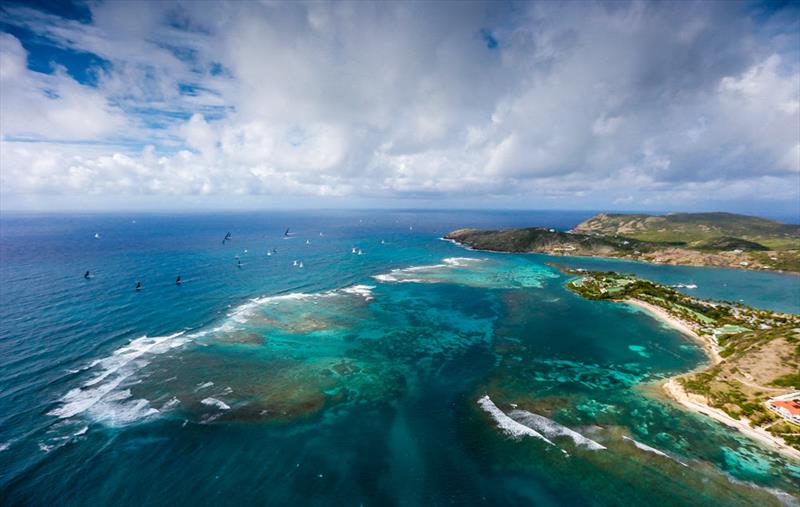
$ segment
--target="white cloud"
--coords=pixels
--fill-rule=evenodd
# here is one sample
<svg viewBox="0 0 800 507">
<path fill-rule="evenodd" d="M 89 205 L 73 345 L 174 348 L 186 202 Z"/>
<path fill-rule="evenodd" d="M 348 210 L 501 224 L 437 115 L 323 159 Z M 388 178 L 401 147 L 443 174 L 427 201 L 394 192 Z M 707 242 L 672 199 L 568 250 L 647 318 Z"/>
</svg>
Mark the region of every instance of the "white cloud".
<svg viewBox="0 0 800 507">
<path fill-rule="evenodd" d="M 209 155 L 213 155 L 217 144 L 216 135 L 211 127 L 206 121 L 202 114 L 197 113 L 193 115 L 189 121 L 180 126 L 179 131 L 188 146 L 202 153 Z"/>
<path fill-rule="evenodd" d="M 723 199 L 739 195 L 731 190 L 757 182 L 764 193 L 799 199 L 795 184 L 800 167 L 800 65 L 796 53 L 780 54 L 776 40 L 786 35 L 782 19 L 762 30 L 742 11 L 722 3 L 660 4 L 464 4 L 454 11 L 449 5 L 408 3 L 298 3 L 152 4 L 152 10 L 132 2 L 93 3 L 91 24 L 65 20 L 27 8 L 10 7 L 16 21 L 64 50 L 90 52 L 109 63 L 97 72 L 97 86 L 82 85 L 58 67 L 51 75 L 27 69 L 25 51 L 14 36 L 2 34 L 2 134 L 0 165 L 4 194 L 241 195 L 373 196 L 387 198 L 426 196 L 438 201 L 456 196 L 511 196 L 529 204 L 531 196 L 585 198 L 582 202 L 610 203 L 683 202 L 688 195 Z M 490 29 L 499 47 L 488 48 L 480 30 Z"/>
<path fill-rule="evenodd" d="M 76 140 L 89 140 L 115 135 L 126 123 L 122 112 L 110 105 L 104 96 L 92 87 L 82 85 L 70 77 L 62 67 L 57 67 L 52 75 L 27 70 L 27 53 L 18 40 L 9 34 L 0 33 L 0 87 L 2 94 L 0 106 L 0 136 L 41 137 L 49 139 Z"/>
</svg>

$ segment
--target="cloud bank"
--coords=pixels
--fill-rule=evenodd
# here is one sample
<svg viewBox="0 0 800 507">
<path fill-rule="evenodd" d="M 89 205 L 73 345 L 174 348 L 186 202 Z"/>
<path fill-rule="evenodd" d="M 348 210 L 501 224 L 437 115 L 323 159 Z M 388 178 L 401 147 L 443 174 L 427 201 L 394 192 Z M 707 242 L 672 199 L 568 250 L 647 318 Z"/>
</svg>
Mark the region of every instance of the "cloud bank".
<svg viewBox="0 0 800 507">
<path fill-rule="evenodd" d="M 202 203 L 244 198 L 267 205 L 295 195 L 300 203 L 369 200 L 373 202 L 495 205 L 531 207 L 654 209 L 757 207 L 796 211 L 800 195 L 800 12 L 791 6 L 778 10 L 751 3 L 552 2 L 532 3 L 280 3 L 263 1 L 219 3 L 105 2 L 81 6 L 81 16 L 12 4 L 2 7 L 0 52 L 0 189 L 6 207 L 36 202 L 137 202 L 169 204 L 175 198 Z"/>
</svg>

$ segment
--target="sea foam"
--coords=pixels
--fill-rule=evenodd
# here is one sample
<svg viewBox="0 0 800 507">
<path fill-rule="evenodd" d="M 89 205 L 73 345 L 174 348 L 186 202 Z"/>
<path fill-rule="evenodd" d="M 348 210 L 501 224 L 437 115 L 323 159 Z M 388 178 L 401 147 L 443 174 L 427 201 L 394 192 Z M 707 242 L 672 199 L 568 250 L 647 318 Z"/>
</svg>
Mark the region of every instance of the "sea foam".
<svg viewBox="0 0 800 507">
<path fill-rule="evenodd" d="M 479 262 L 483 259 L 464 257 L 452 257 L 450 258 L 446 258 L 442 261 L 447 265 L 455 267 L 464 267 L 469 265 L 475 262 Z"/>
<path fill-rule="evenodd" d="M 496 422 L 498 427 L 506 434 L 514 439 L 519 439 L 523 437 L 528 436 L 540 439 L 552 445 L 556 445 L 543 435 L 535 430 L 527 426 L 516 421 L 507 415 L 497 407 L 487 394 L 479 399 L 477 403 L 481 406 L 483 410 L 490 414 Z"/>
<path fill-rule="evenodd" d="M 373 299 L 372 289 L 375 289 L 375 286 L 365 285 L 355 285 L 353 286 L 347 287 L 340 290 L 343 293 L 355 295 L 363 297 L 365 300 L 369 301 Z"/>
<path fill-rule="evenodd" d="M 434 265 L 412 266 L 411 267 L 394 269 L 388 273 L 373 275 L 373 278 L 381 282 L 398 283 L 424 283 L 428 280 L 410 277 L 411 274 L 419 272 L 443 268 L 447 268 L 449 264 L 436 264 Z"/>
<path fill-rule="evenodd" d="M 149 400 L 133 398 L 129 389 L 120 389 L 131 376 L 149 364 L 150 357 L 181 346 L 193 340 L 211 333 L 231 331 L 248 321 L 258 309 L 266 305 L 276 305 L 282 302 L 310 300 L 347 295 L 361 297 L 368 301 L 373 299 L 372 289 L 376 287 L 368 285 L 355 285 L 346 288 L 316 293 L 292 293 L 254 298 L 234 308 L 218 326 L 186 335 L 182 332 L 156 337 L 143 336 L 116 350 L 109 356 L 93 361 L 77 371 L 97 371 L 94 375 L 80 386 L 69 391 L 60 399 L 60 404 L 47 414 L 64 419 L 84 414 L 95 420 L 114 425 L 123 425 L 155 415 L 160 411 L 150 405 Z M 226 410 L 230 408 L 221 401 L 207 398 L 211 403 L 221 409 Z M 215 384 L 210 381 L 196 387 L 197 392 Z M 177 400 L 161 408 L 169 409 L 177 404 Z"/>
<path fill-rule="evenodd" d="M 373 278 L 381 282 L 396 283 L 435 283 L 439 280 L 433 279 L 425 279 L 413 276 L 414 274 L 434 270 L 461 267 L 466 267 L 473 263 L 481 261 L 483 259 L 462 257 L 452 257 L 443 259 L 441 264 L 424 265 L 393 269 L 388 273 L 373 275 Z"/>
<path fill-rule="evenodd" d="M 242 324 L 247 322 L 248 318 L 252 316 L 255 311 L 259 308 L 269 304 L 278 304 L 282 301 L 287 301 L 302 300 L 317 297 L 322 297 L 328 295 L 321 293 L 290 293 L 280 295 L 266 296 L 254 298 L 240 305 L 227 315 L 231 321 Z M 224 330 L 229 327 L 229 323 L 224 323 L 215 330 Z"/>
<path fill-rule="evenodd" d="M 49 414 L 64 419 L 81 414 L 88 415 L 93 419 L 115 425 L 125 424 L 156 414 L 158 410 L 149 406 L 149 401 L 142 399 L 133 399 L 129 390 L 118 390 L 119 386 L 138 371 L 149 363 L 148 356 L 162 353 L 191 341 L 192 337 L 180 332 L 171 335 L 151 337 L 146 336 L 133 340 L 129 344 L 114 351 L 110 356 L 93 361 L 90 365 L 90 369 L 99 368 L 99 372 L 80 387 L 71 390 L 62 397 L 60 406 L 50 411 Z"/>
<path fill-rule="evenodd" d="M 606 449 L 606 447 L 584 436 L 577 432 L 543 416 L 523 410 L 515 409 L 508 414 L 514 420 L 530 428 L 537 430 L 547 437 L 552 439 L 561 436 L 565 436 L 571 438 L 577 446 L 586 448 L 590 450 L 601 450 Z"/>
<path fill-rule="evenodd" d="M 228 331 L 232 329 L 232 323 L 245 324 L 248 320 L 258 309 L 268 305 L 278 305 L 282 302 L 291 301 L 315 300 L 321 298 L 326 298 L 338 296 L 344 294 L 360 296 L 371 301 L 374 297 L 371 291 L 376 287 L 362 284 L 323 292 L 304 293 L 300 292 L 259 297 L 251 299 L 247 302 L 240 305 L 230 312 L 227 316 L 229 320 L 217 327 L 212 331 Z"/>
<path fill-rule="evenodd" d="M 214 382 L 210 381 L 198 385 L 195 389 L 195 392 L 210 387 L 214 385 Z"/>
<path fill-rule="evenodd" d="M 622 438 L 633 443 L 635 447 L 646 452 L 648 452 L 670 459 L 672 459 L 684 466 L 689 466 L 684 463 L 676 459 L 664 452 L 648 445 L 635 440 L 627 436 L 623 436 Z"/>
<path fill-rule="evenodd" d="M 231 407 L 224 402 L 215 398 L 209 397 L 202 400 L 201 399 L 201 403 L 208 406 L 213 406 L 218 408 L 221 410 L 230 410 Z"/>
</svg>

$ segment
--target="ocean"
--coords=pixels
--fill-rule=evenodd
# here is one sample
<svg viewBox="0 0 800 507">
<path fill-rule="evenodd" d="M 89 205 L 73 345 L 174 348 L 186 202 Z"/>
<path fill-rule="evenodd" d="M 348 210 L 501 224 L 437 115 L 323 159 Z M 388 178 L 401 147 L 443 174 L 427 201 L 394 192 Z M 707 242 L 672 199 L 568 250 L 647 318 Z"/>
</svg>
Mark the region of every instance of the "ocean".
<svg viewBox="0 0 800 507">
<path fill-rule="evenodd" d="M 697 286 L 679 289 L 701 297 L 742 301 L 753 306 L 800 313 L 800 285 L 796 276 L 722 269 L 664 266 L 612 260 L 473 252 L 439 238 L 459 227 L 547 226 L 567 230 L 593 212 L 360 211 L 52 214 L 4 213 L 0 223 L 0 504 L 11 505 L 766 505 L 792 504 L 800 493 L 800 466 L 701 416 L 678 409 L 652 387 L 658 381 L 704 364 L 703 351 L 687 338 L 627 304 L 585 301 L 563 288 L 569 278 L 544 263 L 554 261 L 580 267 L 631 272 L 667 284 Z"/>
</svg>

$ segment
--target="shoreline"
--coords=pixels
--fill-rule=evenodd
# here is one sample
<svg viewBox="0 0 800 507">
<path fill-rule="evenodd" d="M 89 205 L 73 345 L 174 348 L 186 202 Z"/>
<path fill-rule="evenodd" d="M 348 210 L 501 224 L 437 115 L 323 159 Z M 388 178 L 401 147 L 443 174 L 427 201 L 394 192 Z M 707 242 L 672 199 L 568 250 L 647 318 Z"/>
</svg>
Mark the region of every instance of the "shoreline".
<svg viewBox="0 0 800 507">
<path fill-rule="evenodd" d="M 790 446 L 782 439 L 761 428 L 752 427 L 747 420 L 733 418 L 723 411 L 707 404 L 701 395 L 686 392 L 677 380 L 688 373 L 684 373 L 670 378 L 657 384 L 662 392 L 672 401 L 688 410 L 708 417 L 724 425 L 737 430 L 749 438 L 767 446 L 782 455 L 800 462 L 800 450 Z M 626 299 L 624 302 L 646 310 L 658 319 L 700 343 L 710 360 L 710 365 L 718 364 L 722 360 L 715 345 L 694 332 L 685 322 L 671 315 L 661 308 L 637 299 Z M 708 366 L 698 368 L 692 371 L 701 371 Z"/>
<path fill-rule="evenodd" d="M 673 328 L 694 339 L 697 343 L 701 345 L 709 358 L 712 366 L 718 364 L 722 361 L 717 345 L 710 340 L 699 335 L 686 323 L 682 320 L 670 314 L 662 308 L 638 299 L 629 298 L 624 300 L 624 302 L 633 306 L 643 309 L 658 319 Z"/>
<path fill-rule="evenodd" d="M 701 396 L 687 393 L 677 380 L 681 376 L 676 376 L 660 383 L 661 389 L 670 399 L 689 410 L 706 416 L 724 425 L 737 430 L 746 436 L 762 444 L 766 445 L 780 454 L 800 462 L 800 451 L 786 444 L 782 439 L 771 434 L 764 429 L 751 427 L 746 420 L 735 419 L 723 411 L 710 406 L 703 402 Z"/>
<path fill-rule="evenodd" d="M 724 265 L 668 262 L 654 262 L 647 260 L 627 258 L 628 257 L 585 254 L 578 255 L 561 252 L 525 251 L 518 252 L 502 250 L 478 248 L 474 248 L 464 244 L 454 239 L 443 236 L 439 240 L 447 241 L 467 250 L 479 252 L 515 254 L 534 254 L 545 255 L 556 257 L 594 258 L 630 262 L 636 262 L 659 266 L 677 266 L 718 269 L 728 269 L 740 271 L 771 273 L 782 275 L 789 275 L 800 277 L 800 272 L 793 271 L 759 268 L 748 267 L 737 265 Z"/>
<path fill-rule="evenodd" d="M 628 298 L 620 301 L 644 310 L 655 318 L 691 338 L 702 347 L 709 360 L 705 365 L 699 366 L 693 370 L 669 378 L 656 384 L 659 388 L 657 392 L 665 395 L 671 401 L 692 412 L 698 413 L 726 426 L 737 430 L 747 437 L 788 458 L 800 462 L 800 450 L 790 446 L 782 439 L 761 428 L 752 428 L 747 420 L 733 418 L 723 411 L 708 405 L 701 396 L 687 393 L 679 383 L 678 379 L 690 373 L 701 371 L 722 362 L 718 345 L 708 337 L 704 338 L 692 329 L 692 327 L 681 319 L 670 314 L 663 308 L 635 298 Z M 453 239 L 442 237 L 441 239 L 470 251 L 502 253 L 518 253 L 502 251 L 471 248 Z M 709 266 L 705 265 L 696 267 L 731 269 L 739 269 L 743 271 L 757 271 L 784 274 L 800 275 L 796 272 L 761 270 L 720 266 Z M 571 257 L 563 254 L 549 254 L 542 252 L 517 252 L 521 253 L 537 253 L 545 255 Z M 582 257 L 590 257 L 624 260 L 618 257 L 590 256 Z M 631 261 L 653 264 L 647 261 Z"/>
</svg>

